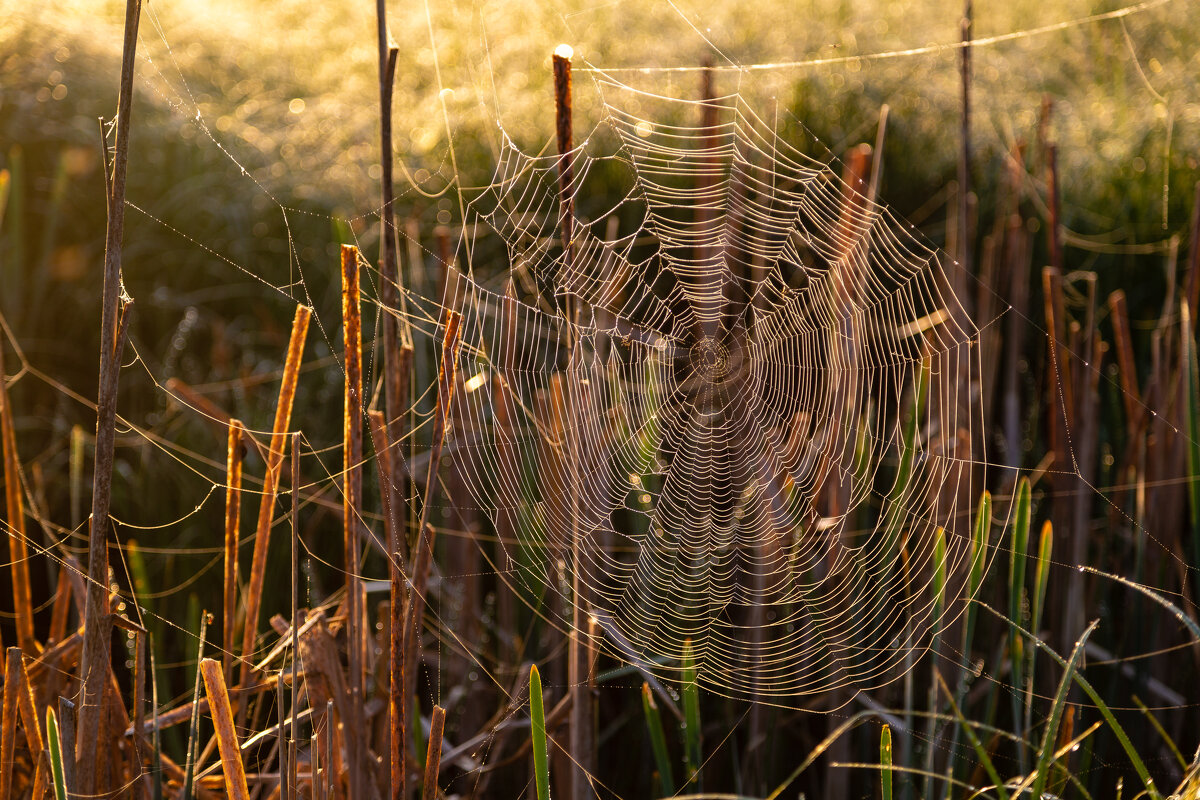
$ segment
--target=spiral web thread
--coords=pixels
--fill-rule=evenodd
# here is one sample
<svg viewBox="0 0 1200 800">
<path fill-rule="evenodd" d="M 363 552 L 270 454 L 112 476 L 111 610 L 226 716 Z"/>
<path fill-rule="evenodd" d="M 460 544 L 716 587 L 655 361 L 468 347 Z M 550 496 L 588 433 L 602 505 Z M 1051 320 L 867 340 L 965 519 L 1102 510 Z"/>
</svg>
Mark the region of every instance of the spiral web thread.
<svg viewBox="0 0 1200 800">
<path fill-rule="evenodd" d="M 559 598 L 544 609 L 567 628 L 579 602 L 614 655 L 669 676 L 682 662 L 689 641 L 702 683 L 718 692 L 793 706 L 812 694 L 877 686 L 897 676 L 958 604 L 972 552 L 967 520 L 981 483 L 970 449 L 979 432 L 968 387 L 978 386 L 977 331 L 953 294 L 942 254 L 823 163 L 788 144 L 736 94 L 698 104 L 650 96 L 604 81 L 605 122 L 620 144 L 610 156 L 589 155 L 590 141 L 569 154 L 572 196 L 583 198 L 596 171 L 623 173 L 630 189 L 621 202 L 596 222 L 576 219 L 569 250 L 562 249 L 558 156 L 528 156 L 506 141 L 492 185 L 468 209 L 476 259 L 487 230 L 502 239 L 512 273 L 505 288 L 465 275 L 451 276 L 441 305 L 410 296 L 431 320 L 451 307 L 463 313 L 462 342 L 476 360 L 455 421 L 455 468 L 476 504 L 491 514 L 511 572 L 532 601 L 548 593 Z M 651 122 L 704 111 L 702 127 L 683 127 Z M 638 223 L 627 234 L 608 238 L 616 218 Z M 645 119 L 623 110 L 631 101 L 658 114 Z M 569 590 L 578 569 L 578 597 Z"/>
</svg>

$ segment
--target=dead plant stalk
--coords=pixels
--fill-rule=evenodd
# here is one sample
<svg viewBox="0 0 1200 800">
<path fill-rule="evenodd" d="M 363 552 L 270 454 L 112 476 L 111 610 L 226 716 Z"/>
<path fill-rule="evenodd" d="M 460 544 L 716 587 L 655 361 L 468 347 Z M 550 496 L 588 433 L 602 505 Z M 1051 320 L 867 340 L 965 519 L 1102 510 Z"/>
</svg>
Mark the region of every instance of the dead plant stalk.
<svg viewBox="0 0 1200 800">
<path fill-rule="evenodd" d="M 121 314 L 119 306 L 123 292 L 121 263 L 134 70 L 141 0 L 127 0 L 114 159 L 110 192 L 107 198 L 107 222 L 103 279 L 99 377 L 93 489 L 89 534 L 88 588 L 86 601 L 84 650 L 80 666 L 82 680 L 80 718 L 81 735 L 77 737 L 78 791 L 86 795 L 96 793 L 95 776 L 101 730 L 101 706 L 110 671 L 110 633 L 107 537 L 115 440 L 116 405 L 119 373 L 127 321 L 129 302 L 124 303 L 125 314 Z"/>
</svg>

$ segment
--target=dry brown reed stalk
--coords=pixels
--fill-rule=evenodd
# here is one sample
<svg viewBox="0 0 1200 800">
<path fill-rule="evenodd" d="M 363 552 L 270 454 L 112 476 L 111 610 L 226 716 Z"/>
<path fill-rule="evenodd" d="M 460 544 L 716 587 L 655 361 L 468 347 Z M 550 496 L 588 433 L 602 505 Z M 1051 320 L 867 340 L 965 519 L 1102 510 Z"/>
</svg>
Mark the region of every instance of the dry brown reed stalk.
<svg viewBox="0 0 1200 800">
<path fill-rule="evenodd" d="M 1110 294 L 1108 301 L 1113 328 L 1113 333 L 1127 425 L 1131 432 L 1136 426 L 1141 415 L 1141 400 L 1125 294 L 1123 290 L 1119 289 Z"/>
<path fill-rule="evenodd" d="M 13 776 L 15 771 L 15 745 L 18 710 L 18 691 L 20 684 L 18 673 L 21 662 L 21 651 L 19 647 L 10 647 L 7 651 L 5 666 L 5 680 L 3 690 L 3 703 L 0 715 L 0 800 L 10 800 L 11 796 Z"/>
<path fill-rule="evenodd" d="M 72 597 L 72 583 L 68 574 L 68 568 L 64 566 L 60 569 L 55 591 L 52 601 L 52 613 L 50 626 L 47 639 L 47 644 L 53 644 L 61 641 L 66 637 Z"/>
<path fill-rule="evenodd" d="M 403 580 L 402 557 L 404 538 L 399 529 L 393 501 L 399 495 L 388 490 L 394 485 L 395 475 L 391 449 L 387 443 L 388 434 L 383 413 L 370 410 L 368 417 L 376 458 L 376 465 L 379 478 L 389 553 L 388 654 L 388 709 L 387 720 L 388 740 L 389 800 L 398 800 L 403 786 L 404 774 L 400 756 L 400 743 L 404 728 L 401 707 L 403 685 L 402 607 L 405 594 Z"/>
<path fill-rule="evenodd" d="M 198 392 L 182 380 L 173 377 L 167 380 L 165 387 L 168 393 L 179 398 L 186 404 L 206 417 L 208 422 L 212 423 L 215 427 L 224 430 L 232 421 L 230 415 L 206 397 Z"/>
<path fill-rule="evenodd" d="M 281 783 L 286 781 L 287 797 L 292 800 L 298 797 L 297 768 L 298 746 L 297 716 L 298 700 L 299 630 L 299 550 L 300 546 L 298 520 L 299 510 L 301 433 L 293 432 L 291 451 L 291 562 L 290 566 L 291 622 L 291 666 L 290 695 L 291 723 L 287 754 L 287 775 L 281 775 Z"/>
<path fill-rule="evenodd" d="M 229 421 L 227 449 L 224 555 L 223 645 L 222 662 L 224 675 L 227 682 L 233 681 L 232 666 L 234 646 L 238 577 L 238 550 L 241 502 L 242 465 L 243 459 L 242 436 L 244 429 L 240 421 L 234 419 Z"/>
<path fill-rule="evenodd" d="M 1018 212 L 1009 216 L 1006 234 L 1006 255 L 1008 276 L 1010 281 L 1009 302 L 1013 310 L 1008 315 L 1005 337 L 1004 418 L 1005 441 L 1007 445 L 1009 466 L 1020 467 L 1023 452 L 1022 407 L 1019 375 L 1028 308 L 1029 283 L 1029 235 Z"/>
<path fill-rule="evenodd" d="M 309 740 L 310 744 L 309 750 L 310 756 L 309 768 L 310 784 L 309 796 L 314 800 L 324 800 L 324 782 L 322 772 L 322 763 L 320 759 L 320 747 L 319 736 L 314 726 L 314 731 Z"/>
<path fill-rule="evenodd" d="M 573 764 L 570 786 L 572 800 L 582 800 L 590 791 L 589 776 L 594 769 L 591 710 L 591 699 L 586 682 L 588 647 L 582 636 L 587 600 L 585 596 L 586 582 L 581 573 L 583 568 L 579 524 L 578 439 L 570 436 L 571 475 L 569 496 L 572 525 L 572 623 L 568 646 L 568 681 L 573 698 L 570 731 L 570 745 Z M 556 135 L 559 157 L 560 216 L 564 266 L 568 274 L 574 274 L 574 179 L 570 153 L 574 150 L 571 67 L 570 52 L 561 47 L 552 56 L 556 118 Z M 569 369 L 574 359 L 575 342 L 574 327 L 578 319 L 580 300 L 569 295 L 566 310 L 569 331 L 567 343 Z M 569 408 L 567 412 L 570 426 L 576 428 L 578 415 L 573 392 L 568 396 Z"/>
<path fill-rule="evenodd" d="M 478 623 L 481 618 L 480 552 L 476 537 L 481 525 L 478 510 L 469 505 L 453 510 L 455 534 L 446 542 L 443 574 L 452 578 L 457 589 L 456 638 L 465 645 L 479 641 Z M 443 316 L 449 310 L 461 313 L 467 301 L 467 284 L 457 265 L 449 228 L 439 225 L 434 232 L 441 275 Z M 466 376 L 459 376 L 448 422 L 463 441 L 470 441 L 475 432 L 471 428 L 473 421 L 466 399 L 469 392 L 477 390 L 479 386 L 466 387 Z M 464 477 L 479 465 L 471 463 L 472 454 L 469 448 L 458 453 L 460 460 L 446 477 L 444 489 L 448 497 L 467 497 L 470 490 Z M 445 661 L 448 682 L 457 685 L 469 685 L 466 676 L 473 665 L 471 653 L 464 653 L 461 658 L 453 655 Z M 478 697 L 469 692 L 458 721 L 460 729 L 474 730 L 480 719 Z M 482 688 L 476 683 L 471 689 Z"/>
<path fill-rule="evenodd" d="M 360 716 L 363 696 L 363 647 L 361 626 L 362 616 L 359 565 L 361 549 L 359 538 L 362 510 L 362 345 L 358 250 L 349 244 L 341 247 L 342 309 L 344 332 L 344 358 L 345 380 L 343 432 L 343 532 L 347 620 L 346 624 L 349 674 L 350 707 L 342 711 L 348 723 L 351 755 L 349 796 L 355 800 L 361 796 L 365 744 L 360 740 L 363 733 Z"/>
<path fill-rule="evenodd" d="M 407 723 L 411 712 L 406 703 L 415 700 L 416 672 L 425 604 L 426 583 L 431 565 L 436 531 L 428 522 L 445 438 L 447 421 L 457 379 L 461 315 L 454 311 L 447 311 L 439 372 L 435 415 L 427 473 L 412 569 L 412 587 L 409 595 L 402 641 L 403 657 L 402 671 L 403 687 L 400 712 L 402 722 Z M 401 739 L 400 761 L 402 768 L 406 768 L 408 761 L 407 750 L 408 736 L 405 730 Z M 399 792 L 407 794 L 406 779 Z"/>
<path fill-rule="evenodd" d="M 257 521 L 250 579 L 246 598 L 239 684 L 246 686 L 251 672 L 251 656 L 257 631 L 272 519 L 280 473 L 306 335 L 311 313 L 308 307 L 298 304 L 295 314 L 278 399 L 267 459 L 266 470 Z M 246 705 L 239 707 L 239 722 L 244 719 Z"/>
<path fill-rule="evenodd" d="M 84 652 L 80 667 L 82 682 L 80 716 L 81 736 L 77 738 L 78 790 L 86 795 L 96 792 L 95 775 L 100 739 L 103 696 L 110 672 L 110 624 L 107 537 L 115 440 L 116 405 L 121 358 L 127 327 L 130 301 L 125 301 L 123 315 L 119 308 L 123 291 L 121 263 L 134 68 L 141 0 L 127 0 L 114 158 L 110 191 L 107 196 L 107 222 L 103 278 L 97 414 L 92 506 L 89 533 L 89 553 Z"/>
<path fill-rule="evenodd" d="M 76 711 L 75 704 L 66 698 L 59 695 L 58 702 L 58 720 L 61 751 L 64 755 L 63 762 L 64 784 L 69 796 L 75 786 L 75 766 L 74 759 L 68 756 L 75 749 Z"/>
<path fill-rule="evenodd" d="M 288 733 L 287 722 L 287 705 L 285 701 L 285 684 L 283 668 L 278 671 L 276 686 L 276 700 L 277 722 L 274 733 L 276 741 L 274 747 L 277 758 L 279 778 L 278 793 L 280 800 L 290 800 L 289 785 L 287 778 Z"/>
<path fill-rule="evenodd" d="M 1091 493 L 1084 489 L 1093 484 L 1099 434 L 1098 384 L 1105 347 L 1096 329 L 1096 273 L 1085 273 L 1082 279 L 1085 284 L 1084 318 L 1079 328 L 1077 348 L 1073 348 L 1083 362 L 1073 372 L 1075 379 L 1072 441 L 1074 445 L 1074 469 L 1079 479 L 1073 498 L 1072 525 L 1070 529 L 1069 564 L 1080 565 L 1087 563 L 1090 522 Z M 1086 626 L 1085 576 L 1077 570 L 1071 570 L 1067 582 L 1067 599 L 1064 636 L 1066 641 L 1073 643 Z"/>
<path fill-rule="evenodd" d="M 1056 145 L 1051 141 L 1050 128 L 1052 123 L 1053 103 L 1048 93 L 1043 99 L 1038 134 L 1046 172 L 1047 202 L 1048 211 L 1047 240 L 1050 265 L 1060 271 L 1064 269 L 1061 240 L 1061 204 Z"/>
<path fill-rule="evenodd" d="M 445 708 L 435 704 L 432 711 L 431 726 L 428 743 L 424 779 L 423 800 L 435 800 L 438 793 L 438 777 L 440 770 L 445 714 Z"/>
<path fill-rule="evenodd" d="M 41 717 L 37 710 L 32 684 L 28 678 L 24 661 L 29 656 L 23 656 L 18 662 L 17 667 L 19 716 L 26 735 L 26 742 L 32 757 L 36 759 L 36 768 L 33 789 L 35 796 L 45 793 L 49 786 L 49 774 L 42 762 L 44 746 Z"/>
<path fill-rule="evenodd" d="M 188 722 L 194 713 L 201 715 L 209 712 L 208 698 L 202 697 L 195 703 L 188 701 L 166 712 L 158 714 L 154 720 L 143 720 L 141 729 L 145 737 L 151 735 L 156 731 L 161 731 Z M 232 701 L 236 700 L 240 703 L 245 699 L 275 689 L 278 674 L 271 674 L 259 682 L 247 687 L 233 687 L 228 690 Z M 131 738 L 136 730 L 133 724 L 128 724 L 122 733 L 123 738 Z M 255 667 L 255 671 L 260 671 L 265 667 L 261 664 Z"/>
<path fill-rule="evenodd" d="M 138 777 L 145 778 L 149 789 L 149 774 L 144 768 L 146 761 L 143 746 L 144 736 L 138 734 L 144 729 L 144 682 L 146 677 L 145 664 L 148 633 L 145 628 L 122 616 L 114 615 L 113 624 L 134 636 L 135 648 L 132 680 L 133 684 L 133 704 L 134 718 L 133 723 L 124 730 L 114 730 L 111 739 L 115 741 L 121 738 L 131 729 L 134 733 L 133 739 L 134 761 L 138 770 Z M 110 687 L 110 702 L 116 702 L 120 695 L 114 675 Z"/>
<path fill-rule="evenodd" d="M 5 372 L 2 344 L 0 347 L 0 442 L 2 448 L 6 514 L 8 522 L 8 536 L 15 618 L 18 642 L 23 651 L 35 656 L 40 650 L 35 636 L 31 594 L 24 507 L 21 494 L 20 468 L 13 425 L 13 412 L 4 378 Z"/>
<path fill-rule="evenodd" d="M 206 658 L 201 661 L 200 665 L 221 758 L 226 791 L 232 800 L 249 800 L 249 795 L 244 768 L 237 739 L 229 696 L 219 662 Z"/>
<path fill-rule="evenodd" d="M 381 295 L 384 317 L 385 449 L 389 451 L 404 440 L 404 411 L 408 404 L 409 380 L 413 350 L 411 332 L 406 324 L 402 328 L 398 320 L 401 279 L 394 204 L 392 122 L 392 104 L 398 47 L 391 42 L 387 25 L 385 0 L 376 0 L 380 77 L 382 234 L 380 247 Z M 391 509 L 390 522 L 396 530 L 400 530 L 399 519 L 403 497 L 397 481 L 390 480 L 379 488 L 386 497 L 385 509 Z"/>
<path fill-rule="evenodd" d="M 971 140 L 970 131 L 971 109 L 970 98 L 972 35 L 973 15 L 972 0 L 964 0 L 964 10 L 960 25 L 962 44 L 960 55 L 960 78 L 961 104 L 960 127 L 960 148 L 958 166 L 958 250 L 956 254 L 960 263 L 960 271 L 963 276 L 962 288 L 966 288 L 965 278 L 972 273 L 972 242 L 970 226 L 969 198 L 971 190 L 970 164 L 971 160 Z M 966 293 L 959 297 L 965 301 Z"/>
</svg>

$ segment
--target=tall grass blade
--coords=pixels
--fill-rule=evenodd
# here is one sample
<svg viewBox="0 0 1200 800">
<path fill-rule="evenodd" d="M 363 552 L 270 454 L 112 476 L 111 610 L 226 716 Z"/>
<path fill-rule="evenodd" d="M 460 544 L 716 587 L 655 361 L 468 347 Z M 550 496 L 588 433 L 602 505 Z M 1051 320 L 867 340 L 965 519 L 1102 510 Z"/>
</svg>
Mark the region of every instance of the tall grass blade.
<svg viewBox="0 0 1200 800">
<path fill-rule="evenodd" d="M 988 776 L 993 782 L 993 787 L 1002 787 L 1004 783 L 988 753 L 971 725 L 966 719 L 958 703 L 940 675 L 937 675 L 938 683 L 947 697 L 951 710 L 958 722 L 958 727 L 964 731 L 981 764 Z"/>
<path fill-rule="evenodd" d="M 1048 576 L 1053 547 L 1053 528 L 1050 520 L 1045 520 L 1041 530 L 1035 568 L 1031 615 L 1031 628 L 1035 633 L 1040 627 L 1042 613 L 1045 607 L 1045 600 L 1048 584 Z"/>
<path fill-rule="evenodd" d="M 1191 319 L 1191 311 L 1186 300 L 1181 302 L 1181 355 L 1183 379 L 1185 383 L 1184 391 L 1186 397 L 1185 414 L 1187 462 L 1188 468 L 1188 493 L 1192 531 L 1193 563 L 1200 563 L 1200 365 L 1198 361 L 1196 338 Z M 1196 589 L 1200 593 L 1200 573 L 1196 573 Z"/>
<path fill-rule="evenodd" d="M 881 791 L 882 800 L 892 800 L 893 795 L 892 776 L 893 759 L 891 729 L 889 725 L 883 724 L 880 737 Z"/>
<path fill-rule="evenodd" d="M 1030 522 L 1031 487 L 1027 477 L 1022 477 L 1018 484 L 1009 567 L 1009 618 L 1015 622 L 1021 621 L 1025 586 L 1026 555 Z M 1015 691 L 1011 694 L 1014 725 L 1022 719 L 1022 696 L 1024 692 L 1024 649 L 1022 640 L 1015 630 L 1009 630 L 1009 657 Z M 1018 757 L 1021 772 L 1027 771 L 1027 754 L 1023 736 L 1018 743 Z"/>
<path fill-rule="evenodd" d="M 1186 760 L 1179 749 L 1174 740 L 1166 730 L 1158 719 L 1147 707 L 1137 695 L 1133 695 L 1132 699 L 1147 720 L 1163 740 L 1182 769 L 1186 770 L 1188 765 Z"/>
<path fill-rule="evenodd" d="M 46 727 L 51 766 L 55 800 L 67 800 L 67 794 L 64 770 L 64 761 L 56 717 L 52 708 L 47 708 L 46 715 Z"/>
<path fill-rule="evenodd" d="M 701 789 L 698 773 L 703 760 L 702 747 L 702 736 L 700 716 L 698 676 L 692 639 L 688 638 L 684 643 L 682 673 L 682 697 L 684 709 L 683 739 L 684 744 L 685 781 L 689 786 L 694 783 L 697 790 Z"/>
<path fill-rule="evenodd" d="M 1118 740 L 1143 784 L 1147 793 L 1152 800 L 1162 800 L 1162 796 L 1139 753 L 1109 707 L 1091 683 L 1076 670 L 1072 675 L 1075 682 L 1093 702 Z M 1066 660 L 1041 639 L 986 604 L 981 604 L 984 608 L 1048 655 L 1065 670 L 1068 665 Z"/>
<path fill-rule="evenodd" d="M 987 557 L 987 547 L 991 523 L 991 492 L 984 491 L 981 496 L 978 507 L 974 526 L 971 548 L 971 557 L 968 578 L 967 597 L 972 599 L 976 596 L 982 584 Z M 963 638 L 963 656 L 969 662 L 977 613 L 974 603 L 968 603 L 965 616 Z"/>
<path fill-rule="evenodd" d="M 1033 783 L 1032 797 L 1040 798 L 1048 780 L 1051 763 L 1055 751 L 1059 725 L 1062 720 L 1068 692 L 1078 667 L 1079 661 L 1083 654 L 1086 641 L 1098 625 L 1098 620 L 1094 620 L 1084 632 L 1077 642 L 1068 661 L 1053 701 L 1049 718 L 1045 726 Z M 1021 786 L 1013 794 L 1013 800 L 1020 796 Z"/>
<path fill-rule="evenodd" d="M 529 691 L 530 695 L 530 712 L 534 775 L 536 787 L 537 800 L 549 800 L 549 784 L 548 753 L 542 685 L 540 675 L 536 665 L 532 665 L 530 671 Z"/>
<path fill-rule="evenodd" d="M 660 712 L 647 683 L 643 683 L 642 692 L 642 703 L 656 765 L 659 776 L 661 797 L 668 797 L 674 794 L 674 779 Z"/>
<path fill-rule="evenodd" d="M 1144 585 L 1122 577 L 1108 573 L 1090 566 L 1082 566 L 1082 571 L 1115 581 L 1146 596 L 1163 607 L 1175 617 L 1180 624 L 1187 628 L 1197 643 L 1200 643 L 1200 625 L 1178 607 L 1150 588 Z"/>
<path fill-rule="evenodd" d="M 1036 634 L 1040 629 L 1042 614 L 1045 607 L 1045 600 L 1048 583 L 1048 576 L 1053 547 L 1053 526 L 1051 520 L 1046 520 L 1043 524 L 1040 536 L 1034 575 L 1034 585 L 1031 601 L 1030 629 Z M 1031 651 L 1027 660 L 1027 689 L 1025 693 L 1025 724 L 1028 729 L 1032 721 L 1032 708 L 1037 660 Z"/>
<path fill-rule="evenodd" d="M 972 652 L 977 610 L 972 600 L 978 595 L 982 583 L 987 557 L 987 548 L 991 523 L 991 494 L 985 490 L 981 495 L 973 528 L 970 565 L 968 574 L 967 593 L 968 602 L 965 614 L 961 652 L 964 662 L 952 701 L 958 706 L 962 706 L 968 688 L 969 676 L 973 670 L 972 661 Z M 961 724 L 953 729 L 949 753 L 957 754 Z M 952 756 L 950 774 L 952 778 L 957 760 Z"/>
</svg>

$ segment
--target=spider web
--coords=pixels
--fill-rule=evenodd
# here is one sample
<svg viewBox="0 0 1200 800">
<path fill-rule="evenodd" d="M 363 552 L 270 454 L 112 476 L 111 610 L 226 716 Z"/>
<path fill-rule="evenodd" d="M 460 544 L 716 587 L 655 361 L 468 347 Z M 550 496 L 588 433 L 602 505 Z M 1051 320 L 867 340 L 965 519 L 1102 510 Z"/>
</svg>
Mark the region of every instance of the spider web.
<svg viewBox="0 0 1200 800">
<path fill-rule="evenodd" d="M 649 95 L 603 80 L 604 127 L 619 143 L 612 154 L 592 155 L 586 142 L 564 157 L 526 155 L 507 138 L 490 188 L 470 204 L 467 230 L 490 230 L 501 238 L 514 279 L 498 290 L 466 277 L 449 284 L 443 304 L 463 313 L 463 343 L 476 356 L 478 376 L 461 406 L 455 463 L 473 501 L 490 514 L 503 543 L 509 533 L 541 563 L 515 571 L 531 596 L 556 591 L 561 625 L 571 626 L 571 603 L 593 618 L 614 654 L 669 673 L 693 649 L 701 682 L 717 691 L 793 705 L 812 693 L 874 686 L 894 678 L 956 604 L 972 549 L 963 522 L 979 488 L 970 449 L 976 430 L 964 388 L 978 382 L 977 330 L 953 294 L 943 256 L 823 162 L 783 141 L 737 93 L 698 105 Z M 558 185 L 560 170 L 573 175 L 567 194 L 587 194 L 593 172 L 608 168 L 622 173 L 630 189 L 604 219 L 572 221 L 569 247 L 559 236 L 569 211 Z M 706 115 L 702 128 L 661 124 L 680 116 L 679 104 Z M 609 227 L 625 216 L 637 222 L 625 235 L 606 239 Z M 624 110 L 632 98 L 660 115 L 643 117 Z M 905 438 L 906 416 L 922 433 Z M 871 526 L 852 529 L 864 509 Z"/>
</svg>

